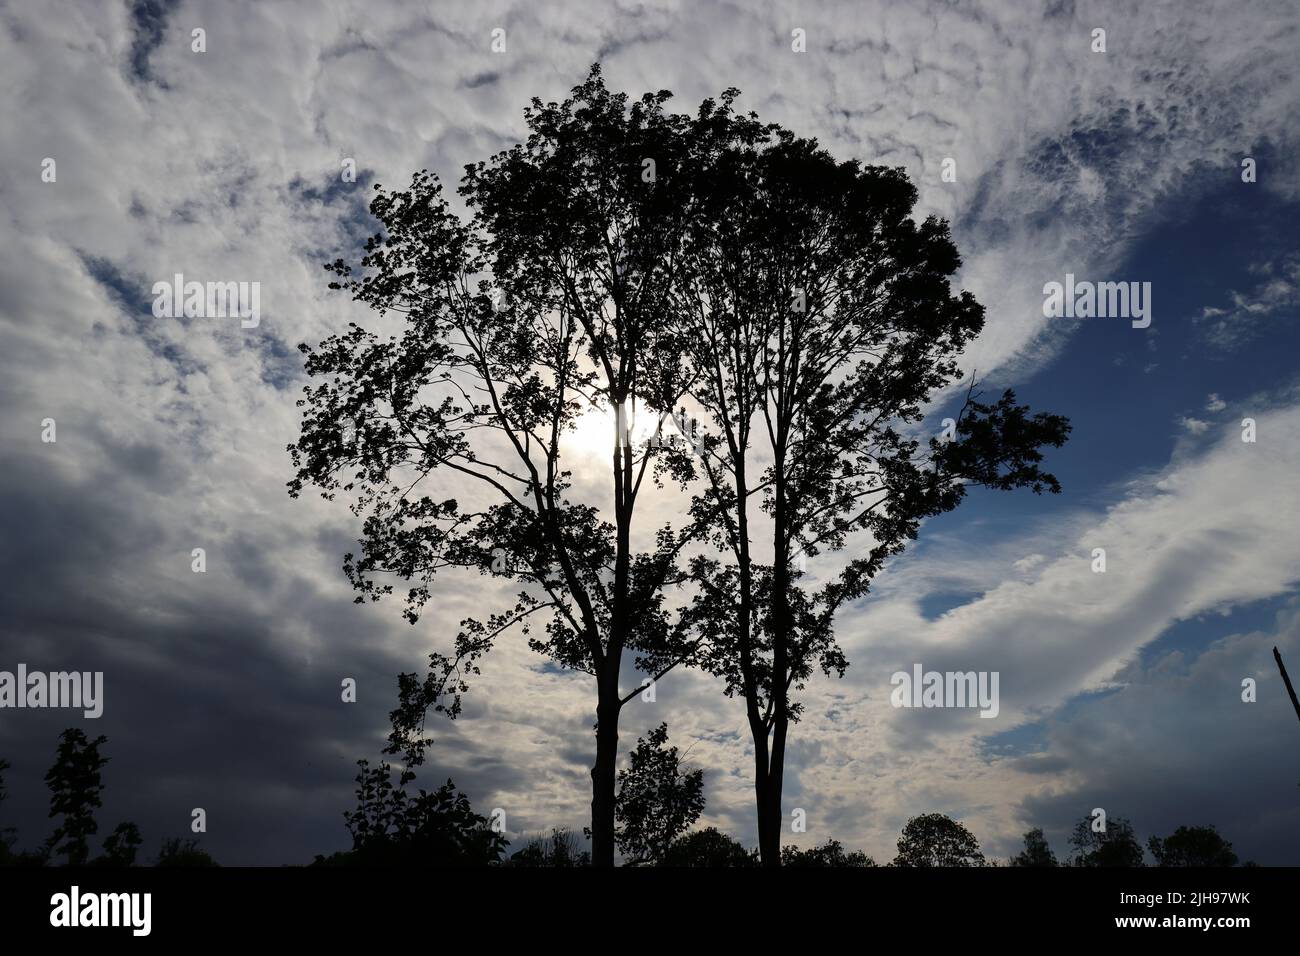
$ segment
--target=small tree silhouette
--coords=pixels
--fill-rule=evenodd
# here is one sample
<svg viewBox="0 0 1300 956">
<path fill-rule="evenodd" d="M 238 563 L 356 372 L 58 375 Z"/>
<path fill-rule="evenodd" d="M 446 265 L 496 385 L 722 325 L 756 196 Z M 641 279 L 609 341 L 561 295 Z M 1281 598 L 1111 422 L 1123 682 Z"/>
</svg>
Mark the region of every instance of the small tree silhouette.
<svg viewBox="0 0 1300 956">
<path fill-rule="evenodd" d="M 1143 850 L 1137 839 L 1132 824 L 1123 818 L 1115 817 L 1108 820 L 1104 831 L 1095 832 L 1092 817 L 1086 816 L 1076 824 L 1070 843 L 1075 852 L 1070 861 L 1072 866 L 1093 867 L 1139 867 L 1144 865 Z"/>
<path fill-rule="evenodd" d="M 662 723 L 646 737 L 640 738 L 630 756 L 631 767 L 618 773 L 618 789 L 615 805 L 617 823 L 616 843 L 630 865 L 661 864 L 672 843 L 697 820 L 705 806 L 702 769 L 683 772 L 677 747 L 667 747 L 667 724 Z"/>
<path fill-rule="evenodd" d="M 108 739 L 102 735 L 89 741 L 81 729 L 69 728 L 62 732 L 55 763 L 46 774 L 45 780 L 51 791 L 50 817 L 62 816 L 62 821 L 47 842 L 47 851 L 66 855 L 68 865 L 85 865 L 89 853 L 88 838 L 99 830 L 93 812 L 102 806 L 101 795 L 103 788 L 100 772 L 109 759 L 100 755 L 99 748 Z"/>
<path fill-rule="evenodd" d="M 1058 865 L 1057 860 L 1047 841 L 1041 828 L 1034 828 L 1024 834 L 1025 849 L 1010 859 L 1009 865 L 1019 867 L 1054 867 Z"/>
<path fill-rule="evenodd" d="M 43 848 L 42 860 L 52 853 L 65 855 L 68 866 L 86 865 L 129 866 L 133 864 L 142 840 L 138 827 L 132 822 L 121 822 L 104 842 L 102 856 L 89 861 L 89 837 L 99 830 L 93 812 L 102 806 L 101 794 L 104 788 L 100 772 L 110 759 L 100 753 L 100 746 L 108 741 L 103 735 L 89 740 L 79 728 L 68 728 L 62 732 L 55 763 L 46 774 L 45 780 L 51 791 L 50 817 L 62 816 L 62 821 Z"/>
<path fill-rule="evenodd" d="M 103 855 L 92 861 L 93 865 L 123 867 L 133 866 L 139 849 L 144 842 L 137 825 L 131 822 L 122 822 L 105 840 L 103 846 Z"/>
<path fill-rule="evenodd" d="M 337 853 L 328 858 L 316 857 L 317 865 L 474 866 L 498 862 L 508 841 L 491 827 L 488 819 L 474 812 L 466 795 L 456 790 L 451 780 L 433 792 L 408 793 L 407 786 L 415 776 L 406 770 L 394 786 L 391 766 L 385 762 L 374 768 L 364 759 L 358 761 L 356 809 L 343 813 L 354 843 L 351 853 Z"/>
<path fill-rule="evenodd" d="M 1233 867 L 1239 862 L 1230 842 L 1225 841 L 1214 826 L 1180 826 L 1167 838 L 1150 837 L 1148 846 L 1159 867 Z"/>
<path fill-rule="evenodd" d="M 941 813 L 933 812 L 914 817 L 907 822 L 897 843 L 898 853 L 892 865 L 902 867 L 959 867 L 986 866 L 986 861 L 977 840 L 965 826 Z"/>
</svg>

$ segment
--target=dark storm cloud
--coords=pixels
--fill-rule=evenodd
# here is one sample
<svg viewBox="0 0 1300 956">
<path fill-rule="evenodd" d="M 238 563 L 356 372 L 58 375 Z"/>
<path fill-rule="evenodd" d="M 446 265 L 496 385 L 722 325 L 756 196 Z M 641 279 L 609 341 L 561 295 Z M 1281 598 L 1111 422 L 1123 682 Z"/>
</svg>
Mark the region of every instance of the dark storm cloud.
<svg viewBox="0 0 1300 956">
<path fill-rule="evenodd" d="M 301 371 L 298 341 L 318 341 L 362 315 L 341 297 L 326 296 L 321 262 L 354 255 L 375 227 L 366 214 L 374 180 L 402 189 L 414 170 L 429 167 L 451 187 L 463 167 L 519 140 L 527 98 L 558 99 L 600 58 L 612 85 L 630 92 L 673 88 L 682 111 L 732 85 L 745 91 L 741 105 L 821 141 L 843 158 L 904 163 L 923 194 L 921 208 L 958 222 L 969 285 L 996 317 L 970 360 L 981 369 L 1042 360 L 1037 290 L 1025 280 L 1042 261 L 1108 262 L 1120 255 L 1156 204 L 1205 164 L 1229 168 L 1262 131 L 1278 144 L 1269 190 L 1285 188 L 1296 106 L 1287 5 L 1185 9 L 1185 31 L 1158 29 L 1179 3 L 1108 9 L 1110 32 L 1127 54 L 1088 60 L 1084 12 L 1060 1 L 1027 18 L 1021 4 L 869 6 L 834 3 L 796 11 L 747 5 L 636 6 L 610 17 L 607 6 L 336 4 L 150 3 L 122 6 L 48 3 L 5 8 L 0 70 L 7 91 L 0 155 L 0 222 L 10 254 L 0 264 L 0 531 L 0 664 L 104 670 L 106 715 L 96 722 L 47 711 L 0 712 L 0 755 L 12 761 L 3 821 L 31 848 L 50 832 L 43 781 L 59 730 L 73 722 L 109 736 L 102 837 L 121 818 L 139 822 L 153 854 L 161 837 L 188 834 L 190 808 L 209 811 L 204 843 L 222 863 L 289 863 L 343 847 L 356 757 L 379 757 L 398 671 L 415 671 L 495 596 L 483 580 L 442 580 L 425 620 L 412 629 L 391 604 L 356 606 L 339 567 L 358 530 L 344 507 L 285 495 Z M 1092 800 L 1112 802 L 1147 834 L 1180 819 L 1139 752 L 1098 759 L 1088 740 L 1122 742 L 1124 721 L 1153 724 L 1152 714 L 1108 704 L 1073 733 L 1069 714 L 1044 737 L 1048 753 L 1006 758 L 981 749 L 982 721 L 891 712 L 886 701 L 893 658 L 931 634 L 958 668 L 996 640 L 1020 651 L 1006 660 L 1018 697 L 1005 713 L 1034 720 L 1110 675 L 1191 601 L 1180 587 L 1227 602 L 1255 589 L 1273 595 L 1290 553 L 1231 546 L 1219 591 L 1186 573 L 1199 556 L 1182 552 L 1134 576 L 1128 600 L 1147 616 L 1134 634 L 1115 639 L 1053 562 L 1077 541 L 1063 532 L 1044 542 L 1018 538 L 1001 566 L 979 552 L 976 572 L 927 602 L 928 585 L 884 593 L 841 623 L 853 663 L 845 687 L 817 682 L 790 756 L 787 795 L 810 813 L 809 843 L 833 835 L 887 859 L 906 816 L 930 808 L 965 815 L 986 846 L 1014 842 L 1027 820 L 1060 831 Z M 493 651 L 459 721 L 436 723 L 427 785 L 452 776 L 482 812 L 503 806 L 512 831 L 582 825 L 590 795 L 592 688 L 516 643 Z M 622 749 L 661 720 L 706 774 L 710 821 L 754 843 L 745 714 L 703 676 L 673 673 L 627 715 Z M 1231 756 L 1242 726 L 1200 739 L 1216 760 L 1212 785 L 1179 726 L 1160 731 L 1166 767 L 1202 812 L 1262 863 L 1296 829 L 1282 807 L 1284 772 Z M 1144 541 L 1220 508 L 1223 527 L 1282 520 L 1286 496 L 1239 500 L 1250 476 L 1172 468 L 1163 480 L 1202 482 L 1181 508 L 1145 519 L 1138 499 L 1112 525 L 1098 512 L 1078 521 Z M 180 270 L 192 279 L 261 279 L 266 293 L 262 326 L 152 317 L 150 287 Z M 1003 569 L 1041 545 L 1047 572 L 1031 581 Z M 210 53 L 191 55 L 185 10 L 208 30 Z M 926 561 L 918 576 L 928 583 L 957 563 L 949 553 Z M 937 181 L 938 160 L 959 157 L 959 185 Z M 507 25 L 510 54 L 490 53 L 490 29 Z M 809 54 L 789 52 L 791 27 L 809 29 Z M 38 181 L 44 156 L 59 159 L 58 184 Z M 338 700 L 343 676 L 359 681 L 356 705 Z M 59 420 L 56 445 L 38 440 L 45 416 Z M 207 573 L 189 570 L 194 547 L 206 548 Z M 356 158 L 357 183 L 339 179 L 343 158 Z M 1295 474 L 1280 454 L 1268 474 Z M 1095 789 L 1074 779 L 1097 769 Z"/>
<path fill-rule="evenodd" d="M 338 808 L 344 805 L 347 762 L 371 752 L 388 708 L 397 661 L 367 645 L 368 621 L 348 602 L 321 594 L 292 570 L 258 559 L 277 543 L 237 536 L 224 548 L 209 549 L 207 574 L 191 573 L 189 548 L 146 502 L 177 469 L 157 448 L 109 455 L 104 470 L 67 482 L 50 455 L 15 458 L 0 478 L 7 540 L 17 545 L 0 553 L 0 574 L 7 583 L 0 595 L 0 641 L 9 671 L 20 660 L 33 669 L 98 671 L 105 673 L 105 712 L 100 720 L 83 720 L 79 714 L 37 710 L 7 711 L 0 727 L 0 747 L 14 766 L 8 777 L 21 825 L 19 845 L 30 846 L 45 834 L 33 831 L 58 730 L 72 724 L 109 737 L 108 805 L 138 822 L 151 843 L 186 830 L 191 807 L 207 808 L 212 826 L 203 843 L 232 862 L 282 862 L 271 837 L 280 828 L 296 829 L 294 820 L 320 787 L 328 788 Z M 303 601 L 302 626 L 339 653 L 315 662 L 280 639 L 278 618 L 263 608 Z M 354 676 L 363 690 L 355 706 L 340 702 L 341 677 Z M 182 570 L 149 581 L 166 566 Z M 251 805 L 261 806 L 258 816 L 244 812 Z M 123 590 L 127 572 L 135 579 Z"/>
<path fill-rule="evenodd" d="M 154 76 L 150 64 L 151 53 L 164 42 L 168 22 L 174 10 L 180 6 L 180 0 L 132 0 L 129 9 L 133 34 L 129 57 L 130 72 L 135 79 L 145 82 L 154 82 L 166 90 L 166 83 Z"/>
</svg>

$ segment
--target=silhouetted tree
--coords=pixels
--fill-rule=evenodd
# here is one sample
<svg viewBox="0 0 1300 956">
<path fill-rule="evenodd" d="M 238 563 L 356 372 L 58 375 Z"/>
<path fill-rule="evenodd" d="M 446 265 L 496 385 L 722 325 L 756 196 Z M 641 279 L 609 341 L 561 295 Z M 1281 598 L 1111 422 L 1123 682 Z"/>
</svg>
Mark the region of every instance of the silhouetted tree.
<svg viewBox="0 0 1300 956">
<path fill-rule="evenodd" d="M 476 866 L 497 863 L 509 841 L 492 828 L 488 819 L 472 811 L 468 797 L 456 790 L 451 780 L 434 792 L 409 793 L 407 787 L 414 775 L 404 771 L 395 786 L 391 767 L 385 762 L 373 769 L 367 760 L 358 760 L 356 808 L 343 814 L 354 845 L 350 852 L 316 858 L 315 865 L 416 866 Z"/>
<path fill-rule="evenodd" d="M 1144 865 L 1143 850 L 1137 839 L 1132 824 L 1123 818 L 1115 817 L 1107 819 L 1105 830 L 1098 833 L 1093 827 L 1093 817 L 1087 816 L 1077 823 L 1070 839 L 1070 844 L 1074 851 L 1070 861 L 1071 866 L 1096 867 L 1138 867 Z"/>
<path fill-rule="evenodd" d="M 67 865 L 85 865 L 89 854 L 88 838 L 99 830 L 93 813 L 102 806 L 101 797 L 102 790 L 101 771 L 109 759 L 100 755 L 99 748 L 108 739 L 102 735 L 90 741 L 79 728 L 67 728 L 62 733 L 55 763 L 46 774 L 45 780 L 51 791 L 50 818 L 62 816 L 62 821 L 47 841 L 49 852 L 66 855 Z"/>
<path fill-rule="evenodd" d="M 1232 845 L 1221 837 L 1214 826 L 1180 826 L 1167 838 L 1150 837 L 1148 846 L 1158 866 L 1169 867 L 1232 867 L 1237 865 L 1239 857 L 1233 852 Z"/>
<path fill-rule="evenodd" d="M 856 868 L 877 866 L 875 861 L 861 851 L 845 852 L 839 841 L 832 839 L 821 845 L 802 850 L 792 846 L 784 846 L 781 851 L 781 865 L 788 867 L 849 867 Z"/>
<path fill-rule="evenodd" d="M 618 715 L 636 693 L 619 684 L 625 651 L 643 674 L 656 678 L 689 659 L 694 648 L 663 607 L 663 589 L 683 582 L 677 556 L 704 528 L 701 519 L 682 529 L 660 528 L 649 551 L 636 550 L 632 522 L 646 476 L 689 478 L 684 444 L 633 443 L 635 417 L 671 413 L 686 386 L 680 323 L 667 321 L 668 289 L 676 280 L 688 221 L 700 214 L 695 177 L 725 133 L 731 104 L 706 102 L 695 118 L 664 112 L 668 92 L 647 94 L 634 104 L 608 91 L 597 67 L 563 104 L 534 101 L 526 114 L 528 141 L 467 168 L 460 191 L 474 218 L 465 223 L 447 206 L 436 178 L 422 170 L 404 193 L 379 191 L 369 208 L 384 230 L 368 241 L 358 274 L 340 258 L 328 266 L 341 288 L 380 313 L 406 317 L 402 333 L 385 339 L 355 324 L 305 352 L 307 372 L 321 383 L 306 389 L 301 437 L 290 449 L 298 473 L 288 485 L 293 496 L 312 483 L 328 498 L 344 491 L 363 520 L 362 553 L 345 557 L 345 569 L 363 601 L 391 593 L 390 577 L 407 582 L 405 615 L 415 622 L 441 569 L 474 569 L 521 585 L 514 607 L 463 624 L 450 654 L 432 653 L 428 676 L 402 675 L 399 730 L 389 752 L 405 752 L 409 766 L 422 760 L 424 718 L 430 709 L 455 717 L 469 678 L 499 635 L 543 612 L 545 632 L 528 643 L 561 665 L 591 674 L 596 684 L 596 753 L 592 773 L 592 854 L 596 865 L 613 866 Z M 610 416 L 611 510 L 575 501 L 560 441 L 590 409 Z M 472 485 L 466 504 L 444 491 L 452 477 Z"/>
<path fill-rule="evenodd" d="M 737 840 L 713 827 L 709 827 L 685 835 L 679 838 L 669 847 L 662 860 L 662 865 L 672 867 L 753 867 L 757 865 L 757 851 L 746 850 Z"/>
<path fill-rule="evenodd" d="M 961 263 L 944 221 L 912 218 L 917 193 L 902 170 L 838 162 L 814 141 L 727 112 L 727 147 L 711 162 L 699 192 L 707 214 L 693 219 L 672 317 L 686 316 L 683 336 L 694 368 L 691 393 L 711 424 L 699 446 L 708 490 L 695 497 L 695 515 L 713 527 L 712 543 L 730 559 L 695 558 L 691 574 L 701 585 L 692 611 L 701 635 L 711 635 L 708 666 L 726 680 L 725 693 L 743 698 L 753 746 L 759 839 L 764 865 L 779 864 L 783 776 L 789 727 L 802 713 L 795 695 L 814 670 L 841 676 L 848 664 L 833 635 L 833 616 L 844 603 L 861 597 L 885 561 L 902 550 L 926 518 L 957 508 L 969 487 L 1060 491 L 1056 478 L 1040 469 L 1042 447 L 1062 445 L 1070 428 L 1061 416 L 1029 413 L 1009 390 L 993 404 L 980 403 L 970 387 L 948 443 L 915 435 L 925 405 L 958 380 L 958 355 L 983 327 L 984 310 L 969 293 L 953 293 L 948 281 Z M 873 541 L 815 592 L 799 586 L 800 565 L 825 550 L 840 550 L 854 531 L 866 531 Z"/>
<path fill-rule="evenodd" d="M 207 852 L 199 848 L 199 838 L 177 838 L 163 839 L 159 853 L 153 865 L 157 867 L 217 867 L 217 863 Z"/>
<path fill-rule="evenodd" d="M 1009 865 L 1019 867 L 1054 867 L 1058 865 L 1056 858 L 1047 841 L 1041 828 L 1034 828 L 1024 834 L 1025 849 L 1010 859 Z"/>
<path fill-rule="evenodd" d="M 12 847 L 16 839 L 16 829 L 11 827 L 0 827 L 0 865 L 8 865 L 13 858 Z M 11 768 L 7 760 L 0 759 L 0 805 L 6 800 L 7 794 L 4 778 L 4 772 Z"/>
<path fill-rule="evenodd" d="M 640 738 L 630 756 L 630 767 L 619 772 L 616 802 L 617 844 L 629 865 L 660 864 L 673 842 L 696 822 L 705 807 L 702 770 L 683 771 L 677 747 L 667 747 L 667 724 L 662 723 L 646 737 Z"/>
<path fill-rule="evenodd" d="M 905 826 L 897 844 L 897 854 L 892 865 L 902 867 L 974 867 L 985 866 L 986 862 L 977 840 L 965 826 L 941 813 L 934 812 L 912 817 Z"/>
<path fill-rule="evenodd" d="M 580 840 L 573 832 L 566 828 L 554 828 L 549 836 L 534 837 L 509 858 L 506 865 L 528 867 L 558 867 L 565 868 L 590 866 L 592 861 L 590 852 L 582 848 Z"/>
<path fill-rule="evenodd" d="M 144 842 L 136 823 L 123 822 L 104 840 L 103 855 L 92 861 L 92 865 L 119 867 L 129 867 L 134 865 L 138 851 Z"/>
</svg>

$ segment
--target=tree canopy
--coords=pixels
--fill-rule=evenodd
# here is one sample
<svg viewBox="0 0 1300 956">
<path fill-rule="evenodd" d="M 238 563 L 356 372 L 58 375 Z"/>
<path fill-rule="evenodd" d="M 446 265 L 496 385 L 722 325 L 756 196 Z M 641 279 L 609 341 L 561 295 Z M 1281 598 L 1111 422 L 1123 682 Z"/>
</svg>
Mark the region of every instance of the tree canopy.
<svg viewBox="0 0 1300 956">
<path fill-rule="evenodd" d="M 1230 867 L 1238 865 L 1238 858 L 1230 843 L 1223 839 L 1214 826 L 1180 826 L 1166 838 L 1150 837 L 1148 846 L 1158 866 L 1179 867 Z"/>
<path fill-rule="evenodd" d="M 1078 821 L 1070 838 L 1070 844 L 1074 852 L 1071 858 L 1071 865 L 1087 867 L 1136 867 L 1144 865 L 1144 855 L 1131 822 L 1119 817 L 1108 818 L 1103 829 L 1097 830 L 1093 817 L 1089 816 Z"/>
<path fill-rule="evenodd" d="M 618 789 L 615 806 L 619 826 L 616 836 L 617 846 L 631 865 L 662 863 L 675 840 L 695 823 L 705 806 L 702 769 L 683 769 L 677 746 L 667 746 L 667 724 L 662 722 L 645 737 L 638 739 L 636 747 L 630 755 L 630 766 L 618 773 Z"/>
<path fill-rule="evenodd" d="M 1054 867 L 1058 865 L 1056 858 L 1047 841 L 1041 828 L 1033 828 L 1024 834 L 1024 849 L 1010 860 L 1010 865 L 1018 867 Z"/>
<path fill-rule="evenodd" d="M 378 315 L 303 350 L 309 376 L 290 494 L 314 484 L 326 498 L 344 494 L 361 522 L 360 550 L 343 561 L 359 601 L 378 600 L 403 582 L 406 618 L 416 623 L 440 573 L 492 575 L 519 589 L 497 609 L 463 621 L 450 649 L 431 652 L 428 675 L 402 674 L 390 751 L 420 762 L 428 712 L 455 715 L 482 658 L 502 634 L 518 629 L 534 649 L 595 679 L 596 752 L 592 770 L 593 861 L 613 865 L 618 714 L 636 695 L 619 680 L 625 654 L 643 678 L 658 679 L 680 664 L 702 666 L 723 679 L 724 693 L 743 697 L 754 750 L 759 837 L 764 863 L 777 866 L 786 736 L 803 709 L 797 694 L 814 670 L 842 675 L 848 662 L 834 638 L 833 617 L 932 516 L 956 508 L 972 486 L 1059 491 L 1040 450 L 1063 443 L 1070 427 L 1062 417 L 1028 411 L 1010 391 L 985 404 L 970 384 L 949 437 L 926 437 L 921 425 L 926 408 L 960 381 L 960 352 L 983 327 L 983 308 L 949 285 L 961 261 L 944 221 L 912 217 L 917 196 L 904 171 L 834 159 L 818 142 L 735 111 L 736 89 L 702 103 L 694 116 L 669 112 L 667 90 L 634 100 L 606 89 L 598 65 L 563 103 L 531 101 L 526 141 L 466 167 L 459 191 L 465 213 L 451 207 L 436 176 L 422 169 L 404 192 L 378 190 L 369 210 L 381 225 L 357 263 L 334 259 L 332 284 Z M 611 421 L 607 497 L 584 496 L 564 446 L 581 419 L 593 412 Z M 635 529 L 638 500 L 667 482 L 690 494 L 682 522 Z M 869 539 L 840 571 L 816 589 L 800 586 L 802 561 L 843 547 L 859 531 Z M 685 423 L 690 405 L 707 427 L 665 440 L 663 422 L 675 412 Z M 635 437 L 638 415 L 656 424 L 652 440 Z"/>
<path fill-rule="evenodd" d="M 986 860 L 975 837 L 965 826 L 942 813 L 932 812 L 911 818 L 904 827 L 897 844 L 897 854 L 892 865 L 902 867 L 977 867 L 986 865 Z"/>
</svg>

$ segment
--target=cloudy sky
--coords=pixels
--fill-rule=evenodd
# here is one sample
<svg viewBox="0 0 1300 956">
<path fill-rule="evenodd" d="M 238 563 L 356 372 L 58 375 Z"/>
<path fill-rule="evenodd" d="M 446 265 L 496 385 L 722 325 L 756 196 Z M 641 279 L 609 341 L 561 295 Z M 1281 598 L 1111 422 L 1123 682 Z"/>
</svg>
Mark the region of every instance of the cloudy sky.
<svg viewBox="0 0 1300 956">
<path fill-rule="evenodd" d="M 454 182 L 463 166 L 520 140 L 528 98 L 561 99 L 600 60 L 610 86 L 633 93 L 670 88 L 682 112 L 734 85 L 744 107 L 820 141 L 837 156 L 905 168 L 921 192 L 918 213 L 948 217 L 965 262 L 958 280 L 988 307 L 987 329 L 964 360 L 986 383 L 1073 419 L 1073 440 L 1050 460 L 1064 495 L 982 494 L 935 522 L 837 624 L 851 666 L 844 679 L 813 682 L 787 765 L 786 809 L 807 811 L 806 846 L 832 837 L 886 860 L 907 817 L 934 809 L 964 820 L 991 855 L 1013 853 L 1025 829 L 1041 825 L 1060 855 L 1070 826 L 1096 806 L 1133 821 L 1141 837 L 1213 822 L 1245 859 L 1300 864 L 1300 730 L 1270 655 L 1275 644 L 1300 674 L 1300 334 L 1300 76 L 1300 7 L 1279 2 L 824 3 L 550 2 L 0 2 L 0 240 L 0 669 L 104 671 L 105 713 L 93 722 L 66 711 L 0 710 L 0 755 L 13 763 L 0 825 L 17 826 L 24 848 L 49 835 L 43 777 L 65 725 L 109 736 L 102 834 L 123 818 L 139 822 L 151 854 L 163 837 L 188 834 L 191 808 L 207 809 L 206 847 L 223 863 L 283 864 L 345 847 L 355 759 L 379 755 L 399 670 L 414 670 L 493 594 L 482 581 L 447 582 L 414 629 L 392 604 L 356 606 L 340 566 L 358 531 L 345 506 L 285 494 L 303 377 L 296 343 L 320 340 L 365 311 L 327 290 L 321 261 L 356 250 L 372 183 L 403 187 L 421 167 Z M 459 721 L 438 728 L 430 778 L 452 776 L 480 811 L 503 807 L 513 835 L 584 822 L 588 812 L 593 690 L 586 676 L 558 671 L 515 640 L 493 651 Z M 706 675 L 679 673 L 624 713 L 623 743 L 662 720 L 706 775 L 708 823 L 755 844 L 744 709 Z M 928 668 L 1000 672 L 1000 715 L 891 708 L 889 675 L 918 662 Z M 155 318 L 150 288 L 172 276 L 261 282 L 261 321 Z M 1152 320 L 1044 318 L 1043 285 L 1066 277 L 1151 282 Z M 358 703 L 340 702 L 341 678 L 358 680 Z M 1106 548 L 1107 573 L 1092 572 L 1093 548 Z M 1240 699 L 1246 677 L 1258 681 L 1258 702 Z M 207 573 L 190 571 L 196 547 L 207 551 Z M 41 441 L 43 420 L 56 420 L 57 442 Z M 340 180 L 343 160 L 355 160 L 357 182 Z M 807 52 L 792 51 L 792 30 L 805 30 Z M 1242 441 L 1242 419 L 1255 420 L 1256 442 Z M 192 51 L 193 29 L 206 31 L 206 52 Z"/>
</svg>

